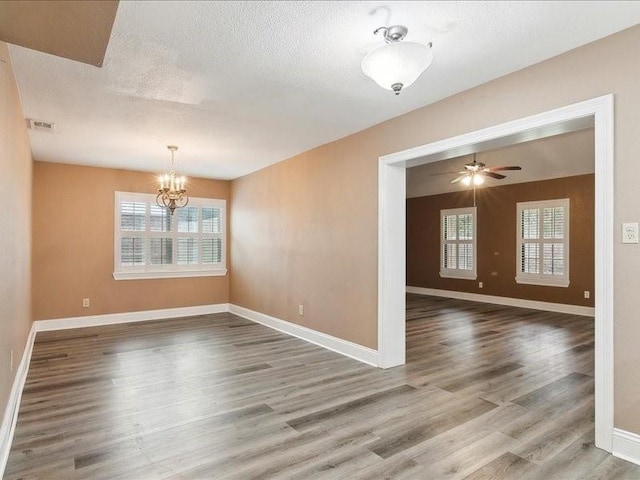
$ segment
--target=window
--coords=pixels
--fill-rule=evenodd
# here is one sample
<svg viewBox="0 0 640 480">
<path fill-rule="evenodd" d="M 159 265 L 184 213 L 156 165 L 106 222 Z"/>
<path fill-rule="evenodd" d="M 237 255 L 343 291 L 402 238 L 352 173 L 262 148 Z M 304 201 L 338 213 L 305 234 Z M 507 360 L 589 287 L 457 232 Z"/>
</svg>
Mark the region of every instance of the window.
<svg viewBox="0 0 640 480">
<path fill-rule="evenodd" d="M 157 278 L 226 275 L 226 201 L 200 198 L 190 198 L 188 206 L 176 209 L 172 216 L 167 208 L 157 206 L 155 194 L 116 192 L 115 217 L 115 259 L 114 278 L 118 280 L 142 278 Z"/>
<path fill-rule="evenodd" d="M 468 279 L 476 280 L 477 276 L 476 271 L 476 207 L 466 208 L 441 210 L 441 268 L 440 273 L 441 277 Z"/>
<path fill-rule="evenodd" d="M 517 204 L 517 221 L 518 225 L 517 244 L 517 272 L 516 279 L 517 283 L 567 287 L 569 283 L 569 199 L 561 199 L 537 202 L 522 202 Z"/>
</svg>

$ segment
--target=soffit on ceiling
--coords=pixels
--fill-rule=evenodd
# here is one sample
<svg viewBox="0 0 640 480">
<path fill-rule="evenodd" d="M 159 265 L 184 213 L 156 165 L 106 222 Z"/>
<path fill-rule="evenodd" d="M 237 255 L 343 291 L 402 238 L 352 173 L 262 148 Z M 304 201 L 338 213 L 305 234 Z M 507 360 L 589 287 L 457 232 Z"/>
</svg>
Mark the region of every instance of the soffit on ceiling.
<svg viewBox="0 0 640 480">
<path fill-rule="evenodd" d="M 485 182 L 479 189 L 505 185 L 594 173 L 595 169 L 595 147 L 594 128 L 577 131 L 526 142 L 498 149 L 477 153 L 477 161 L 485 163 L 487 167 L 516 165 L 522 167 L 522 171 L 513 171 L 497 172 L 506 175 L 505 179 L 498 180 L 486 178 Z M 473 188 L 460 183 L 450 184 L 458 176 L 457 172 L 464 171 L 464 165 L 473 160 L 473 154 L 435 162 L 407 169 L 407 197 L 411 198 L 466 190 Z"/>
<path fill-rule="evenodd" d="M 41 1 L 19 0 L 2 0 L 0 4 L 0 40 L 5 42 L 95 66 L 102 66 L 119 2 L 115 0 L 103 0 L 65 1 L 55 0 Z"/>
<path fill-rule="evenodd" d="M 57 123 L 54 134 L 30 131 L 31 150 L 37 160 L 154 171 L 164 169 L 168 157 L 165 145 L 178 144 L 178 168 L 186 174 L 212 178 L 231 179 L 253 171 L 561 53 L 640 22 L 640 2 L 392 2 L 382 9 L 379 2 L 175 2 L 129 1 L 120 3 L 102 70 L 12 45 L 10 49 L 26 117 Z M 410 29 L 407 40 L 434 43 L 435 61 L 417 82 L 398 96 L 383 90 L 362 74 L 359 63 L 368 51 L 382 44 L 371 32 L 380 25 L 402 23 Z"/>
</svg>

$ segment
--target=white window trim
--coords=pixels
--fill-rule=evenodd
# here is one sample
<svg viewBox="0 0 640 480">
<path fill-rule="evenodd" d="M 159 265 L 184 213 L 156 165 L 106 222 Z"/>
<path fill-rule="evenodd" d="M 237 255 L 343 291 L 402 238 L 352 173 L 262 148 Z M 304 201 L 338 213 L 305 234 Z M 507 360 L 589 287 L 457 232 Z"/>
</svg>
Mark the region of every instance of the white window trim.
<svg viewBox="0 0 640 480">
<path fill-rule="evenodd" d="M 226 200 L 193 197 L 189 197 L 189 206 L 221 208 L 221 233 L 222 243 L 221 262 L 209 265 L 147 265 L 136 267 L 123 267 L 119 264 L 121 260 L 120 241 L 122 234 L 120 230 L 121 218 L 120 203 L 124 200 L 144 202 L 155 204 L 156 194 L 124 192 L 116 191 L 114 209 L 114 266 L 113 279 L 120 280 L 178 278 L 216 276 L 223 276 L 227 274 L 226 259 L 227 232 L 226 227 Z M 161 232 L 143 232 L 127 232 L 127 236 L 140 236 L 146 239 Z M 186 236 L 198 236 L 199 234 L 185 232 L 179 234 Z M 199 217 L 199 222 L 203 221 Z"/>
<path fill-rule="evenodd" d="M 557 199 L 541 201 L 523 202 L 517 202 L 517 213 L 516 266 L 516 275 L 515 279 L 518 284 L 522 284 L 543 286 L 568 287 L 570 283 L 570 232 L 569 228 L 570 224 L 570 201 L 567 197 L 563 199 Z M 564 227 L 564 236 L 563 240 L 564 248 L 564 275 L 560 276 L 545 274 L 541 272 L 537 274 L 525 273 L 521 271 L 521 247 L 523 243 L 522 234 L 522 224 L 521 220 L 522 210 L 527 209 L 540 209 L 559 206 L 563 207 L 565 212 Z"/>
<path fill-rule="evenodd" d="M 477 240 L 478 236 L 477 231 L 477 207 L 464 207 L 466 208 L 446 209 L 440 210 L 440 246 L 439 250 L 440 264 L 440 277 L 447 278 L 473 280 L 477 280 Z M 473 223 L 473 236 L 472 240 L 473 250 L 473 270 L 450 269 L 444 268 L 444 217 L 448 215 L 453 215 L 468 214 L 472 213 Z M 468 241 L 463 242 L 468 244 Z"/>
</svg>

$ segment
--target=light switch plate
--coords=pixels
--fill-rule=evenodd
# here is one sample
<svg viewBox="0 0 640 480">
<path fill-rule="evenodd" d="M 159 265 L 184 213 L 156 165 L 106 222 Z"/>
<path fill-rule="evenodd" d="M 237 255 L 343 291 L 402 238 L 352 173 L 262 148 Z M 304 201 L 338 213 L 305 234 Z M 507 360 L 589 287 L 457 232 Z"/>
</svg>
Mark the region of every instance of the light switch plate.
<svg viewBox="0 0 640 480">
<path fill-rule="evenodd" d="M 622 223 L 622 243 L 639 243 L 639 233 L 638 222 L 632 223 Z"/>
</svg>

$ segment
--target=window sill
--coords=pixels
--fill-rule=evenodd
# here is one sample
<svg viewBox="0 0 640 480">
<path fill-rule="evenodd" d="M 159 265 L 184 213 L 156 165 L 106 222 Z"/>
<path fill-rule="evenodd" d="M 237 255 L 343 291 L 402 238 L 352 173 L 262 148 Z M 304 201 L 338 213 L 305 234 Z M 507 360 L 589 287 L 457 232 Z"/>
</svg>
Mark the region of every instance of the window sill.
<svg viewBox="0 0 640 480">
<path fill-rule="evenodd" d="M 540 286 L 561 287 L 565 288 L 569 286 L 570 283 L 569 280 L 563 279 L 554 280 L 542 279 L 527 278 L 515 277 L 516 282 L 519 284 L 533 285 Z"/>
<path fill-rule="evenodd" d="M 440 277 L 445 278 L 449 278 L 467 280 L 476 280 L 478 275 L 474 272 L 466 273 L 450 272 L 446 272 L 440 271 Z"/>
<path fill-rule="evenodd" d="M 182 278 L 197 277 L 223 276 L 227 274 L 227 269 L 221 269 L 219 270 L 204 270 L 200 271 L 196 270 L 152 272 L 114 272 L 112 277 L 116 280 L 127 280 L 150 279 Z"/>
</svg>

